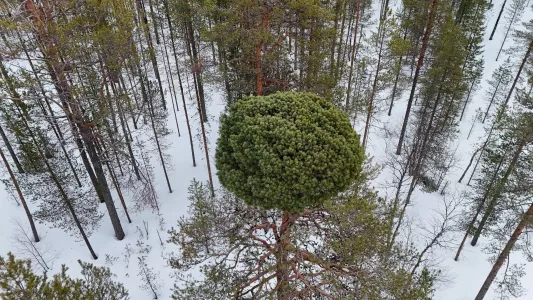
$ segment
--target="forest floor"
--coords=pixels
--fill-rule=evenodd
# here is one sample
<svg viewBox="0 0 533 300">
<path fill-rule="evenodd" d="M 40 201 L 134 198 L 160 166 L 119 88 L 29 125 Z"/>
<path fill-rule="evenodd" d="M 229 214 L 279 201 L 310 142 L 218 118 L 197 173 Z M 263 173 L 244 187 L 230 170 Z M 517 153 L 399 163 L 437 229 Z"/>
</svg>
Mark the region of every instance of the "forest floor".
<svg viewBox="0 0 533 300">
<path fill-rule="evenodd" d="M 175 131 L 164 139 L 170 146 L 165 152 L 171 156 L 169 175 L 173 193 L 169 193 L 157 156 L 150 158 L 154 167 L 156 189 L 159 197 L 160 212 L 149 211 L 131 212 L 132 223 L 128 224 L 121 208 L 117 205 L 126 236 L 122 241 L 115 240 L 109 218 L 105 216 L 99 229 L 89 237 L 99 257 L 97 261 L 92 260 L 82 240 L 71 236 L 59 229 L 50 228 L 45 224 L 37 224 L 42 240 L 36 245 L 53 265 L 53 273 L 59 272 L 62 263 L 69 267 L 69 274 L 76 276 L 79 272 L 78 259 L 109 267 L 129 291 L 132 300 L 151 299 L 151 293 L 141 289 L 142 277 L 139 273 L 138 257 L 145 256 L 148 267 L 158 274 L 159 299 L 170 299 L 171 291 L 175 281 L 173 271 L 168 265 L 168 257 L 178 250 L 173 244 L 166 243 L 169 229 L 176 225 L 178 218 L 187 214 L 188 201 L 187 189 L 192 179 L 207 182 L 207 167 L 200 134 L 200 127 L 197 114 L 191 119 L 197 163 L 196 167 L 192 166 L 189 143 L 185 118 L 181 109 L 177 115 L 182 137 Z M 461 192 L 469 187 L 457 182 L 467 164 L 474 149 L 484 134 L 483 126 L 478 122 L 473 129 L 471 136 L 467 139 L 477 107 L 486 108 L 485 89 L 493 71 L 504 61 L 505 54 L 495 63 L 495 58 L 504 35 L 504 22 L 501 21 L 493 41 L 488 39 L 503 0 L 495 0 L 493 9 L 488 13 L 484 52 L 485 62 L 484 74 L 480 87 L 472 96 L 460 126 L 459 139 L 455 142 L 457 163 L 445 180 L 449 182 L 444 196 L 437 193 L 425 193 L 417 189 L 407 210 L 410 230 L 403 231 L 400 238 L 412 240 L 419 249 L 423 249 L 431 236 L 431 230 L 440 219 L 445 202 L 456 201 L 461 202 Z M 438 283 L 434 299 L 441 300 L 473 299 L 486 277 L 491 267 L 488 256 L 483 250 L 488 241 L 483 240 L 474 248 L 468 242 L 458 263 L 452 260 L 464 231 L 449 231 L 443 240 L 444 246 L 429 252 L 427 263 L 439 267 L 443 272 L 444 281 Z M 385 138 L 383 129 L 400 126 L 405 112 L 406 96 L 406 92 L 394 107 L 392 116 L 388 117 L 385 112 L 375 115 L 366 154 L 373 157 L 373 162 L 384 167 L 375 182 L 375 187 L 383 197 L 391 196 L 391 190 L 388 185 L 392 175 L 385 165 L 387 152 L 398 141 Z M 2 205 L 0 217 L 0 254 L 4 255 L 9 251 L 20 255 L 19 245 L 12 239 L 16 236 L 16 222 L 27 224 L 23 209 L 14 202 L 0 186 Z M 218 131 L 218 119 L 224 108 L 222 90 L 211 86 L 208 91 L 208 110 L 210 119 L 207 125 L 211 166 L 214 170 L 214 153 Z M 533 282 L 533 264 L 525 264 L 526 275 L 521 280 L 527 290 L 527 283 Z M 511 253 L 511 264 L 527 263 L 522 253 Z M 533 12 L 529 7 L 522 17 L 522 22 L 533 18 Z M 169 113 L 168 128 L 175 128 L 173 115 Z M 189 112 L 197 111 L 195 103 L 189 98 Z M 486 299 L 495 299 L 495 291 L 490 291 Z M 531 292 L 519 299 L 533 299 Z M 508 38 L 506 49 L 512 45 L 512 39 Z M 359 133 L 363 131 L 359 123 L 356 128 Z M 463 207 L 458 207 L 456 211 L 459 216 Z M 105 214 L 105 206 L 101 205 L 100 209 Z M 215 186 L 219 185 L 214 175 Z M 167 98 L 171 98 L 167 87 Z M 516 52 L 515 57 L 522 55 Z"/>
</svg>

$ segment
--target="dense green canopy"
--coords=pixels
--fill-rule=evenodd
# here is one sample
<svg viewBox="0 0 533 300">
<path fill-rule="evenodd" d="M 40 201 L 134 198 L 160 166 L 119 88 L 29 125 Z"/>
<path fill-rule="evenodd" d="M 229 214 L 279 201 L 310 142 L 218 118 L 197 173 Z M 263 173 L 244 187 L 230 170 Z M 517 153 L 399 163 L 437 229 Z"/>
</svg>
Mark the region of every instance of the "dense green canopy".
<svg viewBox="0 0 533 300">
<path fill-rule="evenodd" d="M 249 204 L 267 209 L 278 209 L 290 212 L 299 212 L 305 208 L 320 205 L 328 198 L 346 189 L 360 173 L 365 151 L 359 145 L 359 137 L 352 128 L 345 114 L 329 102 L 312 93 L 277 93 L 263 97 L 247 97 L 230 106 L 229 113 L 221 117 L 220 133 L 216 154 L 216 164 L 221 184 Z"/>
</svg>

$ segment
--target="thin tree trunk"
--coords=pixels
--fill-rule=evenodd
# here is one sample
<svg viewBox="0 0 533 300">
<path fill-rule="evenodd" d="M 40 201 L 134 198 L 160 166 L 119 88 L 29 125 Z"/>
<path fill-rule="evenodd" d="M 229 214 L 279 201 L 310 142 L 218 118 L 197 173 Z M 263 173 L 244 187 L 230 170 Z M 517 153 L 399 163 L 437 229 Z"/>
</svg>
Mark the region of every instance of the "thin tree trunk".
<svg viewBox="0 0 533 300">
<path fill-rule="evenodd" d="M 370 123 L 373 110 L 373 103 L 377 88 L 379 74 L 381 67 L 381 63 L 382 53 L 384 41 L 384 34 L 382 34 L 382 36 L 380 44 L 380 48 L 378 56 L 378 60 L 376 70 L 376 72 L 373 80 L 372 89 L 369 101 L 368 108 L 367 116 L 366 120 L 364 133 L 362 145 L 364 150 L 366 148 L 369 131 Z"/>
<path fill-rule="evenodd" d="M 347 97 L 346 102 L 345 111 L 349 111 L 350 101 L 351 91 L 351 87 L 353 72 L 353 68 L 356 57 L 357 48 L 357 35 L 359 23 L 360 15 L 360 5 L 361 5 L 360 1 L 357 2 L 356 15 L 356 19 L 354 29 L 354 34 L 353 45 L 354 49 L 352 50 L 352 54 L 350 64 L 349 78 L 348 80 Z"/>
<path fill-rule="evenodd" d="M 505 185 L 511 173 L 514 169 L 521 153 L 523 149 L 526 144 L 526 139 L 522 139 L 522 140 L 515 151 L 512 159 L 503 177 L 500 181 L 498 185 L 494 195 L 492 196 L 490 201 L 484 214 L 478 226 L 471 243 L 472 246 L 475 246 L 481 234 L 488 219 L 492 214 L 493 211 L 500 196 L 501 192 Z"/>
<path fill-rule="evenodd" d="M 503 115 L 505 111 L 512 94 L 517 83 L 520 77 L 520 76 L 525 64 L 526 63 L 533 48 L 533 38 L 530 42 L 528 49 L 523 59 L 516 76 L 511 87 L 504 103 L 498 115 L 497 120 L 499 121 Z"/>
<path fill-rule="evenodd" d="M 194 152 L 193 139 L 189 120 L 187 107 L 185 99 L 182 81 L 179 66 L 179 62 L 175 45 L 174 38 L 174 32 L 172 24 L 170 17 L 167 0 L 164 0 L 163 3 L 165 7 L 167 20 L 169 27 L 171 42 L 174 57 L 176 66 L 181 96 L 183 108 L 186 120 L 189 137 L 191 152 L 193 164 L 193 167 L 196 167 L 195 154 Z"/>
<path fill-rule="evenodd" d="M 533 202 L 526 212 L 522 217 L 520 222 L 517 226 L 504 248 L 501 252 L 488 275 L 485 281 L 479 291 L 475 299 L 476 300 L 483 300 L 486 294 L 492 283 L 496 277 L 501 267 L 504 263 L 508 257 L 515 244 L 525 227 L 529 224 L 531 224 L 531 220 L 533 215 Z"/>
<path fill-rule="evenodd" d="M 474 159 L 478 153 L 482 150 L 482 148 L 478 148 L 474 153 L 471 158 L 468 165 L 460 178 L 458 182 L 461 183 L 464 177 L 472 164 Z"/>
<path fill-rule="evenodd" d="M 17 35 L 20 41 L 21 41 L 21 45 L 31 69 L 34 76 L 37 82 L 45 103 L 46 104 L 51 116 L 51 123 L 54 128 L 55 126 L 55 131 L 57 131 L 58 137 L 61 143 L 64 143 L 64 139 L 63 134 L 56 119 L 55 120 L 55 115 L 53 110 L 47 97 L 43 86 L 32 60 L 30 57 L 26 47 L 27 46 L 17 30 Z"/>
<path fill-rule="evenodd" d="M 495 172 L 492 177 L 481 201 L 476 210 L 476 212 L 474 216 L 468 226 L 464 236 L 454 258 L 455 261 L 458 261 L 460 255 L 465 243 L 467 238 L 475 223 L 479 215 L 492 188 L 492 186 L 497 177 L 498 174 L 501 166 L 503 162 L 503 158 L 502 158 L 499 163 Z"/>
<path fill-rule="evenodd" d="M 30 212 L 24 197 L 17 180 L 1 148 L 0 149 L 0 155 L 14 185 L 20 200 L 22 204 L 29 222 L 35 242 L 39 242 L 40 240 L 39 236 L 37 232 L 33 218 Z"/>
<path fill-rule="evenodd" d="M 129 215 L 125 201 L 121 190 L 120 185 L 117 179 L 116 180 L 116 175 L 110 165 L 108 161 L 106 164 L 109 172 L 112 179 L 113 185 L 114 185 L 120 200 L 123 208 L 128 220 L 128 223 L 132 223 L 131 219 Z"/>
<path fill-rule="evenodd" d="M 125 141 L 128 151 L 129 154 L 131 158 L 131 163 L 135 174 L 138 180 L 142 180 L 141 179 L 139 171 L 135 157 L 131 146 L 132 141 L 131 136 L 128 131 L 126 127 L 127 123 L 125 120 L 124 111 L 122 107 L 121 102 L 119 99 L 117 102 L 117 106 L 119 113 L 119 118 Z"/>
<path fill-rule="evenodd" d="M 422 45 L 417 64 L 412 86 L 405 115 L 401 131 L 396 153 L 396 154 L 400 156 L 404 138 L 411 109 L 411 108 L 415 93 L 420 72 L 423 65 L 425 53 L 427 48 L 431 31 L 437 8 L 438 0 L 433 0 L 431 6 L 429 16 L 424 35 L 422 41 Z"/>
<path fill-rule="evenodd" d="M 147 41 L 149 52 L 150 58 L 156 79 L 158 82 L 159 89 L 163 106 L 165 110 L 167 109 L 166 104 L 163 87 L 162 88 L 162 83 L 158 67 L 157 60 L 155 55 L 155 51 L 152 40 L 151 35 L 149 31 L 148 25 L 148 21 L 146 16 L 146 12 L 143 5 L 142 0 L 137 0 L 137 4 L 139 12 L 144 24 L 142 25 L 144 34 Z"/>
<path fill-rule="evenodd" d="M 500 54 L 503 48 L 509 33 L 515 18 L 517 13 L 518 9 L 515 9 L 511 18 L 509 22 L 509 25 L 506 31 L 505 35 L 498 53 L 496 59 L 496 61 L 498 61 Z"/>
<path fill-rule="evenodd" d="M 502 77 L 500 77 L 497 84 L 494 92 L 492 96 L 488 106 L 484 117 L 482 121 L 482 123 L 483 125 L 487 117 L 494 100 L 497 93 L 502 80 Z"/>
<path fill-rule="evenodd" d="M 403 57 L 402 55 L 399 59 L 399 63 L 398 70 L 396 74 L 396 75 L 392 92 L 390 105 L 389 107 L 388 116 L 391 116 L 392 108 L 393 108 L 394 100 L 396 95 L 399 78 L 402 68 L 402 63 Z"/>
<path fill-rule="evenodd" d="M 501 9 L 499 13 L 495 24 L 491 34 L 489 38 L 489 40 L 492 40 L 495 33 L 497 27 L 499 23 L 499 21 L 504 10 L 506 3 L 507 0 L 505 0 L 502 5 Z"/>
<path fill-rule="evenodd" d="M 18 159 L 18 158 L 15 153 L 1 125 L 0 126 L 0 134 L 4 143 L 4 144 L 8 150 L 8 151 L 16 166 L 19 173 L 24 173 L 24 171 L 21 164 Z"/>
<path fill-rule="evenodd" d="M 150 13 L 154 29 L 154 31 L 156 39 L 156 42 L 159 46 L 160 42 L 158 31 L 157 18 L 153 8 L 152 0 L 149 0 L 149 3 Z"/>
<path fill-rule="evenodd" d="M 167 184 L 170 193 L 173 193 L 170 183 L 166 168 L 165 162 L 164 159 L 160 145 L 157 131 L 155 126 L 154 115 L 154 111 L 152 101 L 148 101 L 150 108 L 150 115 L 151 123 L 159 155 L 163 169 Z"/>
<path fill-rule="evenodd" d="M 177 109 L 179 112 L 179 108 L 177 106 L 177 100 L 175 100 L 176 97 L 174 85 L 172 73 L 172 71 L 170 67 L 170 63 L 167 49 L 166 45 L 166 41 L 165 37 L 164 32 L 161 32 L 162 40 L 163 38 L 163 43 L 162 47 L 164 48 L 164 52 L 165 56 L 163 60 L 164 67 L 167 74 L 167 80 L 169 84 L 170 92 L 171 96 L 172 108 L 178 135 L 179 138 L 181 135 L 177 118 Z M 168 66 L 168 71 L 167 68 L 167 64 Z M 166 57 L 166 62 L 165 60 Z"/>
<path fill-rule="evenodd" d="M 472 82 L 470 87 L 469 90 L 467 97 L 465 101 L 459 121 L 462 121 L 463 116 L 467 106 L 469 102 L 470 96 L 473 88 L 477 80 L 477 78 L 474 78 L 473 82 Z"/>
<path fill-rule="evenodd" d="M 55 173 L 51 167 L 47 158 L 36 139 L 35 135 L 29 125 L 25 117 L 22 115 L 22 119 L 38 152 L 40 157 L 44 162 L 47 169 L 50 175 L 67 206 L 72 216 L 74 221 L 80 232 L 93 258 L 96 259 L 98 258 L 91 246 L 89 241 L 81 225 L 70 200 Z M 40 138 L 42 143 L 44 143 L 41 136 Z"/>
<path fill-rule="evenodd" d="M 199 100 L 201 107 L 201 114 L 200 114 L 202 122 L 208 122 L 208 119 L 206 109 L 205 97 L 203 85 L 203 81 L 201 71 L 202 66 L 201 66 L 200 62 L 194 34 L 194 30 L 192 25 L 191 16 L 191 9 L 188 2 L 186 8 L 188 16 L 186 21 L 186 31 L 187 33 L 194 65 L 193 67 L 195 71 L 194 74 L 197 79 L 197 83 Z"/>
</svg>

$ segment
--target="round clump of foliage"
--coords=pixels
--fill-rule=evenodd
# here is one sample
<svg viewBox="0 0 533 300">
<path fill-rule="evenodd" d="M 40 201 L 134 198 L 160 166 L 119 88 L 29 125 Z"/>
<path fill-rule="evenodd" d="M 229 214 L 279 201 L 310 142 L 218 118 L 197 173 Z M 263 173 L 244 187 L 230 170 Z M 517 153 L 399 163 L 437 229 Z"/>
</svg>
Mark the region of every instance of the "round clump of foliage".
<svg viewBox="0 0 533 300">
<path fill-rule="evenodd" d="M 230 106 L 229 112 L 221 117 L 220 132 L 216 153 L 216 165 L 220 182 L 223 186 L 250 205 L 270 209 L 279 209 L 286 212 L 297 213 L 308 207 L 317 207 L 327 199 L 345 190 L 354 181 L 361 171 L 364 158 L 364 151 L 359 143 L 359 137 L 351 127 L 350 122 L 342 111 L 324 99 L 309 93 L 279 92 L 268 96 L 247 97 Z"/>
</svg>

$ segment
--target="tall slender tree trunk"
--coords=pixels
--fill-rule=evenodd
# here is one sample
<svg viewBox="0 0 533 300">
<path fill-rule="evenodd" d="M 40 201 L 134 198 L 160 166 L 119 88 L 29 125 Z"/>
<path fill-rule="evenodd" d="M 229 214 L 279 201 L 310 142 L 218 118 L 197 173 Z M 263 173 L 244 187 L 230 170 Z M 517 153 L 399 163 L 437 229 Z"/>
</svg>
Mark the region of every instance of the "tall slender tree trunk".
<svg viewBox="0 0 533 300">
<path fill-rule="evenodd" d="M 25 199 L 19 185 L 17 180 L 1 148 L 0 149 L 0 155 L 5 166 L 10 176 L 10 177 L 20 199 L 24 209 L 27 217 L 30 224 L 31 230 L 34 237 L 35 242 L 39 242 L 40 240 L 39 236 L 37 232 L 35 224 L 32 217 L 31 212 L 30 212 Z"/>
<path fill-rule="evenodd" d="M 276 286 L 277 294 L 277 299 L 282 300 L 286 300 L 290 299 L 289 293 L 291 289 L 289 279 L 290 281 L 289 274 L 290 264 L 288 260 L 288 256 L 287 247 L 291 242 L 290 237 L 290 231 L 293 221 L 295 221 L 291 219 L 295 216 L 285 211 L 282 215 L 282 219 L 280 227 L 279 236 L 276 237 L 276 250 L 275 254 L 276 262 L 276 278 L 277 282 Z"/>
<path fill-rule="evenodd" d="M 384 31 L 381 36 L 380 47 L 379 51 L 378 58 L 375 75 L 373 80 L 372 89 L 369 101 L 364 133 L 362 146 L 365 148 L 367 143 L 371 118 L 373 111 L 373 104 L 377 88 L 378 81 L 379 77 L 379 73 L 381 70 L 381 65 L 382 53 L 384 41 L 385 33 L 384 35 Z"/>
<path fill-rule="evenodd" d="M 356 57 L 357 49 L 357 34 L 359 25 L 360 13 L 360 8 L 361 4 L 360 1 L 357 1 L 355 25 L 354 28 L 354 32 L 353 47 L 351 59 L 350 63 L 350 67 L 348 83 L 347 94 L 345 110 L 348 111 L 350 106 L 351 88 L 352 83 L 353 69 Z"/>
<path fill-rule="evenodd" d="M 476 300 L 483 300 L 487 292 L 498 273 L 503 264 L 507 260 L 510 253 L 525 227 L 531 224 L 531 220 L 533 215 L 533 202 L 526 212 L 522 217 L 520 222 L 517 226 L 504 248 L 500 253 L 486 279 L 479 291 L 475 299 Z"/>
<path fill-rule="evenodd" d="M 491 199 L 481 220 L 478 226 L 471 243 L 472 246 L 475 246 L 483 230 L 488 219 L 492 214 L 501 194 L 502 190 L 506 184 L 511 173 L 514 169 L 521 153 L 526 143 L 525 137 L 520 143 L 514 153 L 511 161 L 504 175 L 500 181 L 495 191 L 495 194 L 491 196 Z"/>
<path fill-rule="evenodd" d="M 13 161 L 14 162 L 19 173 L 24 173 L 24 171 L 21 164 L 12 147 L 10 142 L 7 137 L 1 125 L 0 126 L 0 134 L 4 143 L 4 144 L 8 150 L 9 153 Z"/>
<path fill-rule="evenodd" d="M 73 207 L 71 202 L 62 185 L 49 163 L 48 159 L 42 149 L 36 137 L 28 123 L 24 115 L 22 115 L 22 119 L 25 127 L 26 127 L 35 146 L 41 158 L 44 162 L 48 172 L 52 180 L 55 184 L 70 213 L 88 248 L 93 258 L 96 259 L 98 258 L 93 249 L 89 241 Z M 39 136 L 41 143 L 44 144 L 43 137 Z"/>
<path fill-rule="evenodd" d="M 177 118 L 177 111 L 179 111 L 179 107 L 177 105 L 177 100 L 175 100 L 176 96 L 173 79 L 171 67 L 170 69 L 170 62 L 166 45 L 166 41 L 165 36 L 163 31 L 162 29 L 161 36 L 163 41 L 163 45 L 165 57 L 164 56 L 163 62 L 167 76 L 167 83 L 168 81 L 171 96 L 172 108 L 178 135 L 179 138 L 181 135 L 179 125 Z M 167 67 L 168 65 L 168 69 L 167 71 Z M 166 62 L 165 60 L 166 57 Z"/>
<path fill-rule="evenodd" d="M 497 62 L 501 53 L 507 38 L 510 31 L 515 18 L 517 13 L 518 9 L 515 9 L 509 22 L 509 25 L 507 29 L 503 40 L 500 48 L 497 55 L 496 60 Z"/>
<path fill-rule="evenodd" d="M 144 34 L 147 41 L 149 52 L 150 58 L 158 84 L 163 107 L 166 111 L 167 110 L 165 97 L 161 79 L 158 67 L 158 65 L 155 53 L 155 48 L 154 48 L 151 36 L 148 26 L 148 21 L 146 16 L 146 12 L 142 0 L 137 0 L 137 5 L 140 16 L 144 24 L 142 25 Z"/>
<path fill-rule="evenodd" d="M 470 160 L 468 165 L 465 169 L 465 170 L 460 178 L 458 182 L 461 183 L 464 177 L 472 164 L 474 159 L 478 153 L 482 150 L 482 148 L 478 148 L 473 154 Z"/>
<path fill-rule="evenodd" d="M 432 0 L 428 20 L 422 41 L 422 44 L 414 76 L 410 94 L 406 111 L 401 131 L 396 153 L 398 155 L 400 155 L 406 130 L 411 109 L 419 77 L 420 71 L 423 65 L 425 54 L 428 44 L 437 8 L 438 0 Z"/>
<path fill-rule="evenodd" d="M 495 90 L 492 96 L 486 111 L 484 117 L 482 121 L 482 123 L 483 125 L 487 117 L 494 100 L 497 93 L 502 80 L 502 77 L 500 77 L 497 84 L 495 88 Z"/>
<path fill-rule="evenodd" d="M 183 86 L 179 66 L 179 61 L 177 55 L 177 51 L 175 46 L 174 37 L 174 31 L 169 12 L 168 5 L 168 0 L 164 0 L 163 3 L 165 7 L 166 14 L 169 30 L 173 54 L 175 61 L 178 79 L 183 108 L 186 120 L 187 127 L 188 131 L 190 145 L 193 164 L 193 167 L 196 167 L 195 154 L 194 152 L 193 139 L 189 119 L 187 107 L 185 99 Z"/>
<path fill-rule="evenodd" d="M 149 4 L 151 19 L 154 29 L 155 36 L 156 38 L 156 42 L 159 46 L 160 43 L 160 40 L 158 32 L 157 17 L 155 12 L 153 6 L 152 0 L 149 0 Z"/>
<path fill-rule="evenodd" d="M 499 163 L 495 172 L 487 188 L 481 201 L 476 210 L 476 212 L 474 216 L 468 226 L 464 236 L 456 253 L 454 260 L 458 261 L 460 255 L 465 243 L 467 238 L 475 223 L 487 199 L 492 188 L 493 184 L 496 179 L 499 172 L 501 166 L 503 162 L 503 158 L 502 158 Z"/>
<path fill-rule="evenodd" d="M 492 40 L 498 25 L 500 20 L 501 16 L 503 13 L 506 3 L 507 0 L 505 0 L 503 3 L 497 18 L 496 22 L 494 26 L 491 34 L 489 38 L 489 40 Z"/>
<path fill-rule="evenodd" d="M 533 38 L 530 42 L 529 46 L 520 66 L 515 78 L 504 103 L 503 104 L 501 109 L 498 114 L 497 120 L 499 121 L 503 115 L 505 111 L 512 94 L 521 75 L 523 68 L 526 63 L 533 48 Z"/>
<path fill-rule="evenodd" d="M 467 97 L 465 100 L 465 101 L 460 117 L 459 121 L 462 121 L 463 116 L 470 99 L 471 93 L 477 80 L 477 76 L 472 82 L 468 92 Z"/>
<path fill-rule="evenodd" d="M 391 116 L 392 109 L 394 104 L 394 101 L 396 96 L 398 83 L 400 74 L 401 74 L 402 68 L 402 64 L 403 56 L 400 56 L 399 61 L 398 70 L 396 73 L 393 88 L 391 96 L 391 100 L 388 113 L 388 116 Z"/>
<path fill-rule="evenodd" d="M 208 122 L 207 112 L 206 109 L 205 96 L 203 84 L 202 71 L 201 73 L 202 66 L 200 61 L 199 54 L 197 49 L 195 36 L 194 31 L 192 24 L 191 14 L 192 14 L 190 6 L 187 0 L 186 10 L 187 14 L 187 18 L 185 21 L 186 28 L 186 32 L 189 42 L 191 50 L 192 57 L 194 65 L 193 68 L 195 71 L 193 72 L 196 78 L 197 83 L 198 95 L 199 100 L 201 107 L 201 114 L 200 114 L 202 122 Z"/>
<path fill-rule="evenodd" d="M 119 114 L 119 118 L 125 141 L 128 151 L 133 169 L 136 176 L 138 180 L 142 180 L 141 179 L 136 159 L 131 146 L 132 141 L 131 136 L 129 133 L 129 131 L 126 126 L 127 124 L 126 119 L 125 121 L 124 111 L 122 107 L 121 100 L 117 101 L 117 106 Z"/>
<path fill-rule="evenodd" d="M 148 103 L 150 107 L 150 118 L 153 131 L 160 159 L 163 169 L 168 188 L 170 193 L 172 193 L 173 192 L 171 186 L 167 172 L 166 167 L 159 140 L 157 131 L 155 126 L 154 115 L 154 110 L 153 106 L 152 101 L 149 100 Z"/>
</svg>

